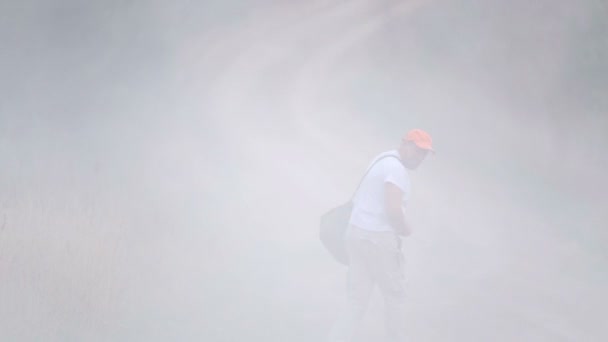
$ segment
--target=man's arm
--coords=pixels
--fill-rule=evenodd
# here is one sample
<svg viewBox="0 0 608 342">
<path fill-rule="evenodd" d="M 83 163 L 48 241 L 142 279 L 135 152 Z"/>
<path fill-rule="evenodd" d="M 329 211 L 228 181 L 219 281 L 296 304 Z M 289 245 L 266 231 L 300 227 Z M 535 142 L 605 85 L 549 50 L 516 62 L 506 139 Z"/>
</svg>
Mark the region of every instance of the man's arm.
<svg viewBox="0 0 608 342">
<path fill-rule="evenodd" d="M 385 205 L 386 211 L 388 215 L 389 221 L 392 226 L 398 234 L 403 236 L 407 236 L 411 234 L 411 230 L 408 224 L 406 223 L 402 208 L 402 204 L 403 192 L 399 187 L 394 184 L 390 182 L 385 182 L 384 188 L 385 196 Z"/>
</svg>

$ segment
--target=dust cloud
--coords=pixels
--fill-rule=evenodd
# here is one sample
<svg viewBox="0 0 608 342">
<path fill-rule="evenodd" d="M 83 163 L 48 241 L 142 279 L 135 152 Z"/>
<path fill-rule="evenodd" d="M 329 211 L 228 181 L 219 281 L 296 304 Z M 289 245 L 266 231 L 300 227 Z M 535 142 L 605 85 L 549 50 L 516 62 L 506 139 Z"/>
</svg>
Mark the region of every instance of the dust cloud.
<svg viewBox="0 0 608 342">
<path fill-rule="evenodd" d="M 413 341 L 605 341 L 606 276 L 608 128 L 608 8 L 601 0 L 563 1 L 414 0 L 216 1 L 4 1 L 0 2 L 0 158 L 0 340 L 11 341 L 323 341 L 344 299 L 345 269 L 331 259 L 318 240 L 318 218 L 323 212 L 348 200 L 368 162 L 379 152 L 396 147 L 402 135 L 412 127 L 430 131 L 437 152 L 412 174 L 413 192 L 407 214 L 415 233 L 405 241 L 409 296 L 408 327 Z M 381 297 L 376 293 L 360 333 L 360 341 L 377 341 L 383 332 Z"/>
</svg>

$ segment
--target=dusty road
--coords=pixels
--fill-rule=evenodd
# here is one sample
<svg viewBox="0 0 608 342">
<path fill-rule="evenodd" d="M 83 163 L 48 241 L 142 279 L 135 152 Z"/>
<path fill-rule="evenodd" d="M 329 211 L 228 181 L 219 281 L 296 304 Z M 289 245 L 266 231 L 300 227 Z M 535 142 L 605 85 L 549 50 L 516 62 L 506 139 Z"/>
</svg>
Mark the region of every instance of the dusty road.
<svg viewBox="0 0 608 342">
<path fill-rule="evenodd" d="M 409 327 L 412 341 L 604 341 L 605 293 L 606 198 L 601 159 L 589 159 L 588 140 L 572 138 L 556 148 L 555 132 L 569 126 L 565 115 L 557 128 L 548 126 L 533 99 L 548 98 L 570 50 L 543 36 L 569 31 L 546 18 L 552 30 L 528 30 L 535 44 L 523 46 L 529 61 L 512 57 L 512 23 L 490 16 L 504 7 L 469 3 L 466 10 L 450 1 L 262 1 L 257 9 L 193 3 L 134 5 L 119 9 L 98 5 L 78 23 L 89 30 L 80 35 L 56 13 L 89 13 L 81 9 L 21 8 L 19 14 L 31 13 L 40 26 L 29 36 L 49 49 L 27 54 L 7 76 L 27 80 L 6 88 L 13 97 L 4 104 L 0 153 L 10 166 L 2 170 L 0 230 L 0 339 L 18 341 L 323 341 L 342 301 L 345 270 L 330 260 L 316 238 L 319 214 L 347 199 L 371 156 L 394 146 L 405 130 L 422 126 L 434 135 L 438 153 L 413 174 L 414 191 L 408 213 L 416 232 L 405 242 L 410 292 Z M 358 341 L 377 341 L 382 334 L 382 300 L 376 294 Z M 578 120 L 578 128 L 601 133 L 602 126 Z M 64 41 L 43 30 L 44 23 L 59 30 Z M 580 7 L 576 13 L 583 18 L 591 10 Z M 37 94 L 37 101 L 28 101 L 30 88 Z M 583 149 L 588 154 L 558 153 Z M 523 13 L 522 4 L 507 9 Z"/>
</svg>

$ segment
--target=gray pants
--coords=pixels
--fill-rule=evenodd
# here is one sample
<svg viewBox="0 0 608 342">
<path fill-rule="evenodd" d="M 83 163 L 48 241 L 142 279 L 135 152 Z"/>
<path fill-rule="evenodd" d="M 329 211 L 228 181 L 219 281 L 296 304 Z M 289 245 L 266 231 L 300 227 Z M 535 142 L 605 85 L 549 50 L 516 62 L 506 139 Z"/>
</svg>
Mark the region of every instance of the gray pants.
<svg viewBox="0 0 608 342">
<path fill-rule="evenodd" d="M 384 297 L 386 313 L 386 325 L 389 341 L 394 342 L 400 342 L 405 341 L 405 286 L 404 259 L 400 247 L 400 239 L 394 232 L 372 232 L 351 226 L 347 234 L 346 242 L 350 260 L 347 287 L 347 305 L 332 328 L 329 339 L 330 342 L 350 342 L 365 313 L 374 285 L 378 285 Z"/>
</svg>

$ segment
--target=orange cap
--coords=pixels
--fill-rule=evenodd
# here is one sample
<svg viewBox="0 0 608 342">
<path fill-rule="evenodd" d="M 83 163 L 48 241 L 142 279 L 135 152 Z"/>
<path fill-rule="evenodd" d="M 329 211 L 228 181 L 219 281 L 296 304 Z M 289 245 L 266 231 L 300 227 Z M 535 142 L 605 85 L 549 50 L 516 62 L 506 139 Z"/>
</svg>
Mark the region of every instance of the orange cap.
<svg viewBox="0 0 608 342">
<path fill-rule="evenodd" d="M 432 144 L 432 139 L 430 135 L 426 132 L 420 129 L 414 129 L 409 131 L 403 139 L 405 141 L 412 141 L 417 146 L 422 149 L 433 151 Z"/>
</svg>

